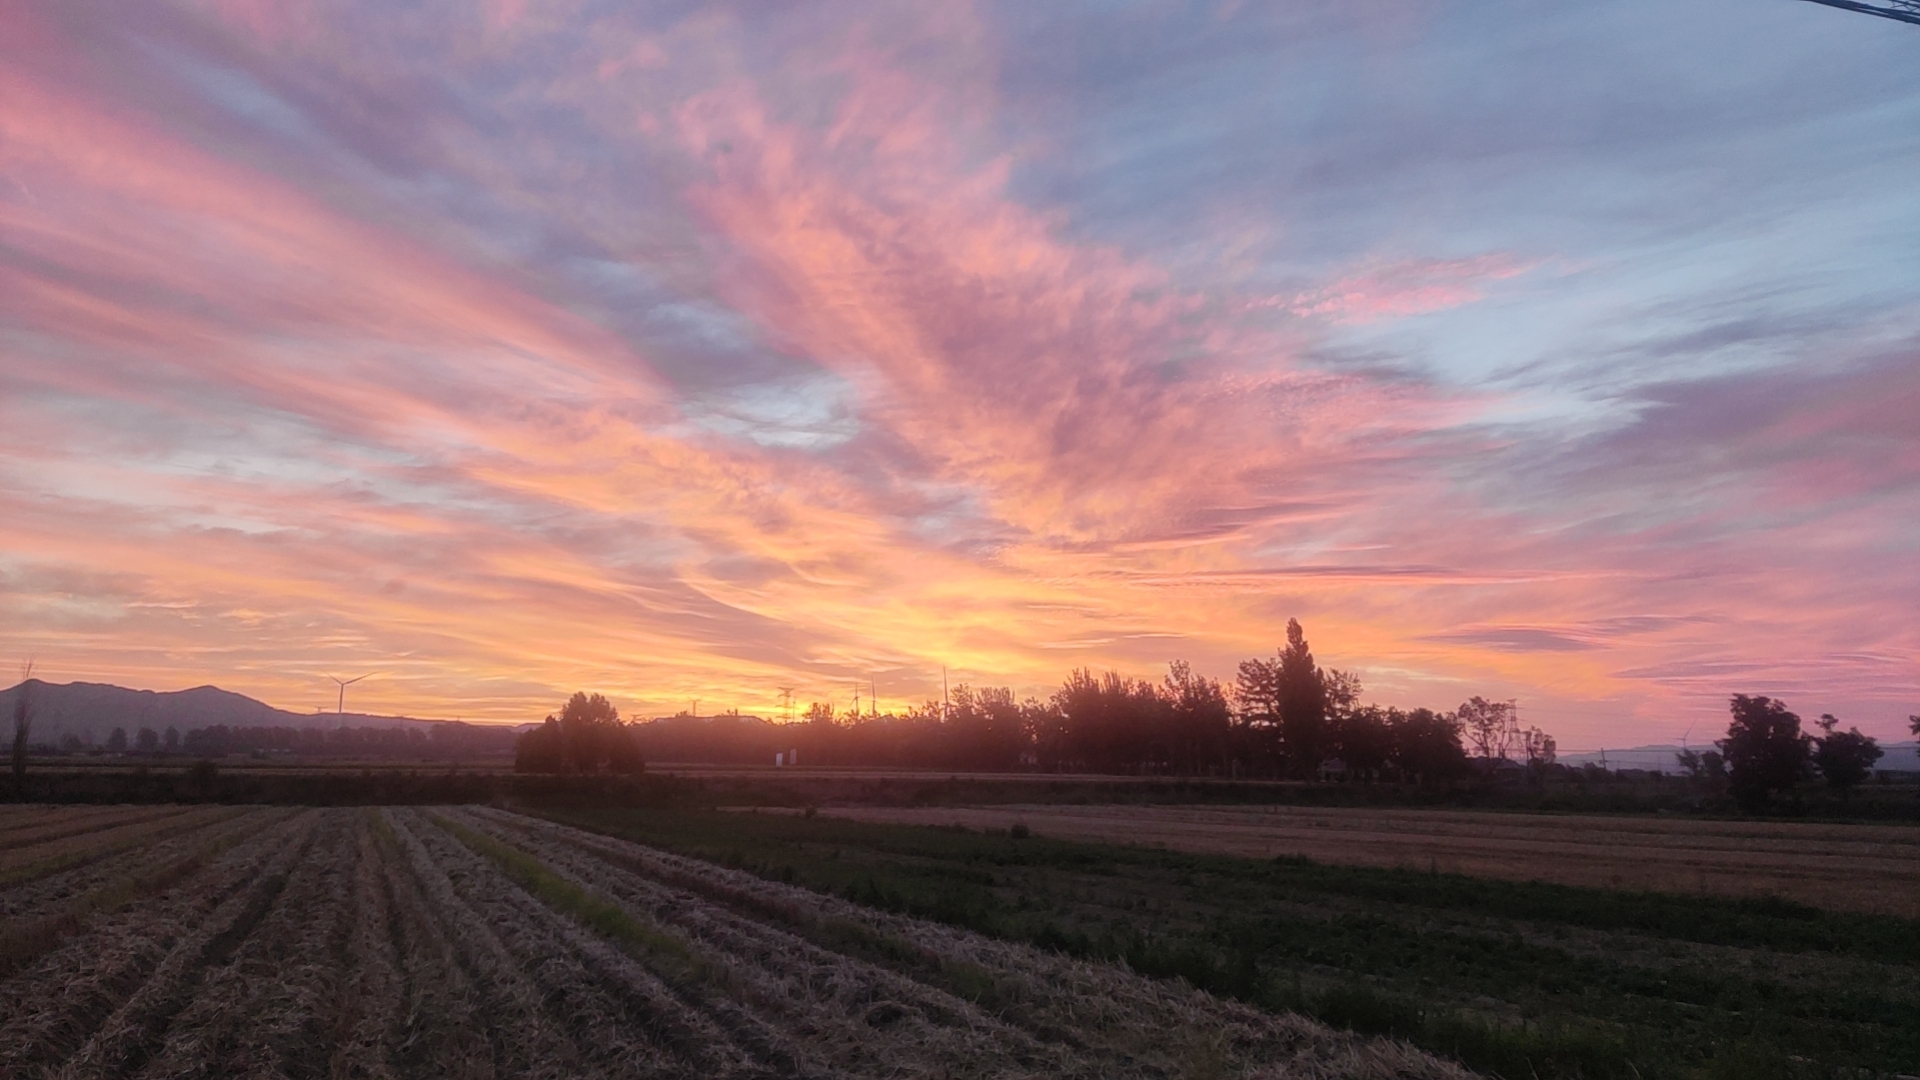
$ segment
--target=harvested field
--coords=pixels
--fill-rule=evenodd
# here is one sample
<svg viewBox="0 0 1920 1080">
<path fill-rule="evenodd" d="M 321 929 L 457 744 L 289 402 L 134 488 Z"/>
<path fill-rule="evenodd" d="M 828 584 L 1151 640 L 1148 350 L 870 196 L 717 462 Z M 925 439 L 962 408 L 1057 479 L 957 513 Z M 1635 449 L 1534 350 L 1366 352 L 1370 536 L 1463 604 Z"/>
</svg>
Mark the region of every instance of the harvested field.
<svg viewBox="0 0 1920 1080">
<path fill-rule="evenodd" d="M 0 1076 L 728 1077 L 1199 1076 L 1465 1078 L 1465 1071 L 1392 1040 L 1353 1036 L 1300 1017 L 1215 998 L 1180 984 L 878 910 L 626 841 L 498 810 L 217 809 L 148 816 L 91 810 L 0 816 L 0 845 L 17 832 L 29 852 L 59 833 L 88 857 L 0 888 Z"/>
<path fill-rule="evenodd" d="M 1006 830 L 1019 823 L 1049 838 L 1162 847 L 1170 850 L 1255 857 L 1299 856 L 1330 863 L 1407 868 L 1569 885 L 1737 896 L 1777 896 L 1828 909 L 1920 917 L 1920 828 L 1909 826 L 1679 820 L 1640 817 L 1560 816 L 1420 809 L 1390 810 L 1272 806 L 1253 807 L 1009 805 L 984 807 L 832 807 L 818 812 L 852 820 Z"/>
<path fill-rule="evenodd" d="M 861 822 L 828 815 L 552 807 L 547 819 L 836 896 L 852 903 L 1183 982 L 1276 1013 L 1304 1013 L 1341 1028 L 1390 1035 L 1510 1080 L 1716 1080 L 1781 1077 L 1861 1080 L 1920 1074 L 1920 919 L 1820 909 L 1774 898 L 1699 898 L 1673 893 L 1625 891 L 1289 858 L 1250 858 L 974 829 Z"/>
<path fill-rule="evenodd" d="M 200 807 L 178 814 L 161 816 L 131 815 L 96 822 L 94 827 L 69 832 L 51 839 L 41 836 L 11 850 L 0 850 L 0 888 L 54 877 L 110 859 L 123 852 L 143 852 L 174 837 L 195 832 L 205 826 L 235 817 L 240 811 L 219 807 Z"/>
</svg>

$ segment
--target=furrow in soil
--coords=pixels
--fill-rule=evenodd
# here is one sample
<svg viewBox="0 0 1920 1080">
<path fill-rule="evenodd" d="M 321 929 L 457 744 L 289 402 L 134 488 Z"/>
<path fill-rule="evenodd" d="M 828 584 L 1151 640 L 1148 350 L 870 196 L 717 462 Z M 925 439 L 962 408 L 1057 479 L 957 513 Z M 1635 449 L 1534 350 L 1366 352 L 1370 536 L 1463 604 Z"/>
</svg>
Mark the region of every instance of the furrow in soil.
<svg viewBox="0 0 1920 1080">
<path fill-rule="evenodd" d="M 463 898 L 485 916 L 543 989 L 550 1004 L 566 1016 L 584 1062 L 607 1062 L 617 1073 L 637 1067 L 659 1075 L 704 1076 L 766 1075 L 783 1069 L 760 1061 L 739 1029 L 742 1018 L 720 1009 L 720 1017 L 678 997 L 666 983 L 605 939 L 542 903 L 508 878 L 494 864 L 424 820 L 416 832 L 437 862 L 458 878 Z M 749 1039 L 767 1039 L 767 1032 L 748 1032 Z"/>
<path fill-rule="evenodd" d="M 247 932 L 233 935 L 201 978 L 196 995 L 173 1019 L 164 1043 L 137 1075 L 152 1077 L 244 1076 L 324 1077 L 328 1074 L 330 1036 L 336 1028 L 336 1009 L 341 999 L 338 984 L 344 972 L 350 895 L 347 883 L 353 851 L 350 811 L 321 811 L 305 853 L 287 870 L 285 884 L 263 915 Z"/>
<path fill-rule="evenodd" d="M 461 812 L 461 820 L 533 848 L 552 868 L 617 901 L 633 915 L 682 938 L 710 970 L 768 1023 L 807 1043 L 812 1053 L 842 1075 L 1069 1076 L 1089 1072 L 1093 1065 L 1042 1043 L 960 997 L 881 966 L 824 947 L 790 930 L 752 918 L 705 897 L 638 872 L 586 834 L 509 813 Z"/>
<path fill-rule="evenodd" d="M 1465 1076 L 1464 1072 L 1399 1043 L 1355 1037 L 1298 1016 L 1271 1014 L 1196 991 L 1181 983 L 1150 980 L 1113 965 L 1090 963 L 942 925 L 873 910 L 833 897 L 604 836 L 589 842 L 620 853 L 629 868 L 794 928 L 830 926 L 858 929 L 888 942 L 894 950 L 915 956 L 902 970 L 946 986 L 961 981 L 977 989 L 973 995 L 1006 1022 L 1020 1026 L 1038 1040 L 1071 1048 L 1076 1057 L 1093 1060 L 1100 1071 L 1146 1076 L 1187 1076 L 1194 1061 L 1217 1061 L 1232 1073 L 1286 1075 L 1377 1075 L 1431 1078 Z"/>
<path fill-rule="evenodd" d="M 37 958 L 0 983 L 0 1075 L 27 1075 L 45 1063 L 71 1055 L 163 962 L 184 928 L 200 926 L 230 898 L 247 887 L 298 827 L 284 811 L 261 811 L 244 824 L 251 834 L 210 860 L 187 878 L 110 914 L 95 917 L 83 934 L 50 943 Z"/>
<path fill-rule="evenodd" d="M 285 887 L 289 875 L 310 849 L 321 817 L 317 812 L 306 812 L 291 821 L 270 857 L 202 919 L 175 924 L 166 931 L 177 938 L 149 975 L 97 1028 L 61 1070 L 62 1077 L 77 1079 L 131 1075 L 163 1046 L 174 1017 L 193 1000 L 210 969 L 226 964 L 233 952 L 267 915 Z M 90 945 L 92 934 L 75 944 Z"/>
<path fill-rule="evenodd" d="M 526 1040 L 525 1026 L 513 1010 L 489 1006 L 462 965 L 458 950 L 446 926 L 447 912 L 430 904 L 421 884 L 407 864 L 407 852 L 384 813 L 372 821 L 381 858 L 381 884 L 391 916 L 386 928 L 393 952 L 398 958 L 404 985 L 392 1064 L 399 1076 L 413 1078 L 447 1078 L 451 1080 L 491 1080 L 495 1075 L 495 1040 Z M 494 1021 L 493 1031 L 480 1017 L 484 1008 Z"/>
</svg>

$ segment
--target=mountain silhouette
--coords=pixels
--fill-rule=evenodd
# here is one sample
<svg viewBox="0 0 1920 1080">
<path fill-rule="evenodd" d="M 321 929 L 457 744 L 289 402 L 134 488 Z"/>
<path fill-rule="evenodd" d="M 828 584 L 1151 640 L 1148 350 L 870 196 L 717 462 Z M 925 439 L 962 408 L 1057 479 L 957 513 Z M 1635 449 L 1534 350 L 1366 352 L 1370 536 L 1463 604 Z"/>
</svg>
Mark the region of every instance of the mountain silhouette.
<svg viewBox="0 0 1920 1080">
<path fill-rule="evenodd" d="M 430 727 L 442 721 L 362 714 L 297 713 L 279 709 L 245 695 L 206 685 L 178 691 L 157 692 L 89 682 L 59 684 L 33 679 L 0 692 L 0 717 L 10 717 L 22 685 L 29 687 L 33 721 L 32 737 L 35 743 L 56 743 L 70 734 L 94 743 L 105 739 L 116 726 L 131 734 L 143 727 L 162 732 L 171 725 L 182 732 L 219 725 L 230 727 Z"/>
</svg>

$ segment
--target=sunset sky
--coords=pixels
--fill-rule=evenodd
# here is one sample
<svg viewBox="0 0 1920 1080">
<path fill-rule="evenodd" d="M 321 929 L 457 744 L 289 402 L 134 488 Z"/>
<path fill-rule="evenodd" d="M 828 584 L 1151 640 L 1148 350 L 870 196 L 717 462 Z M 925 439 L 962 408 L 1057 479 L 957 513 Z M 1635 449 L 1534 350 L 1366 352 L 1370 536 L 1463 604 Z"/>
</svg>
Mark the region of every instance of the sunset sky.
<svg viewBox="0 0 1920 1080">
<path fill-rule="evenodd" d="M 967 680 L 1043 696 L 1078 665 L 1156 677 L 1177 657 L 1223 680 L 1301 618 L 1322 664 L 1355 671 L 1379 703 L 1452 707 L 1471 694 L 1509 698 L 1568 749 L 1714 736 L 1731 692 L 1766 693 L 1897 740 L 1920 707 L 1920 29 L 1795 0 L 1006 4 L 85 2 L 0 0 L 0 657 L 35 655 L 42 676 L 167 690 L 211 682 L 300 712 L 335 701 L 327 676 L 379 672 L 349 692 L 350 708 L 445 718 L 536 720 L 575 689 L 603 690 L 629 714 L 776 710 L 781 687 L 845 708 L 858 678 L 895 709 Z"/>
</svg>

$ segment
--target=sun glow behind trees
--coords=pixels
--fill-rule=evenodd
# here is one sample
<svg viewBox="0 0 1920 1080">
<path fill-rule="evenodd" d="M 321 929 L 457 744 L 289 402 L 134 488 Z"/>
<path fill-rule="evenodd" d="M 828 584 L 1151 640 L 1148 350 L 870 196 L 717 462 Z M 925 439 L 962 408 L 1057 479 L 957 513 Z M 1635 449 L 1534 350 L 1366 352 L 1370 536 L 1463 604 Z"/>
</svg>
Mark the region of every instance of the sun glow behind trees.
<svg viewBox="0 0 1920 1080">
<path fill-rule="evenodd" d="M 935 695 L 941 673 L 1046 698 L 1068 668 L 1145 673 L 1175 656 L 1222 680 L 1301 613 L 1385 704 L 1520 698 L 1571 747 L 1666 739 L 1721 712 L 1729 675 L 1766 673 L 1766 694 L 1822 702 L 1887 738 L 1918 696 L 1912 424 L 1920 375 L 1908 278 L 1914 95 L 1905 29 L 1794 2 L 1745 6 L 1737 39 L 1713 5 L 1557 5 L 1508 20 L 1471 5 L 1149 5 L 1118 21 L 1100 6 L 946 4 L 741 10 L 627 5 L 580 21 L 538 7 L 455 4 L 143 4 L 139 11 L 32 1 L 11 6 L 0 52 L 0 222 L 17 257 L 0 267 L 0 651 L 39 654 L 49 675 L 156 686 L 217 682 L 301 711 L 340 703 L 324 674 L 382 670 L 355 699 L 375 712 L 517 721 L 588 685 L 650 715 L 694 698 L 771 716 L 784 686 L 814 696 L 869 678 L 894 702 Z M 1704 168 L 1743 178 L 1701 198 Z M 1552 93 L 1487 94 L 1488 78 Z"/>
</svg>

